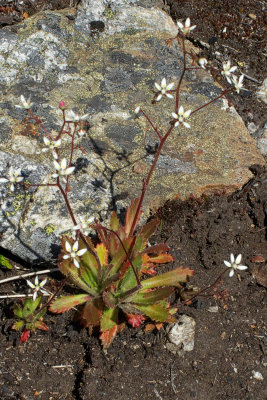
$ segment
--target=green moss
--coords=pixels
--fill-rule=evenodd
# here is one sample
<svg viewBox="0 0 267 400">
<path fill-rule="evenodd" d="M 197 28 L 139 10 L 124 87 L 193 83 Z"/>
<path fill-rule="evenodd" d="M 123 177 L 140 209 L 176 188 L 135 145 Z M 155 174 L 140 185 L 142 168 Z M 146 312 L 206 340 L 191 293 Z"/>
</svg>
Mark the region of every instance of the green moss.
<svg viewBox="0 0 267 400">
<path fill-rule="evenodd" d="M 110 7 L 109 7 L 105 10 L 104 14 L 107 19 L 110 19 L 114 17 L 115 16 L 115 12 L 112 11 Z"/>
<path fill-rule="evenodd" d="M 56 228 L 53 224 L 49 224 L 45 226 L 44 229 L 45 233 L 49 236 L 49 235 L 54 233 L 56 229 Z"/>
</svg>

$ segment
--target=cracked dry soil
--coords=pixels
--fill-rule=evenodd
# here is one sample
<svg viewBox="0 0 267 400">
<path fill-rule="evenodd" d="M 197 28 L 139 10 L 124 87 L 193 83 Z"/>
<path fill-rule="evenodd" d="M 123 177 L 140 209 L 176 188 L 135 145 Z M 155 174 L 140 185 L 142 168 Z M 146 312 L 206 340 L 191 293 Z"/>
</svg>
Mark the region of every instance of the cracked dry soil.
<svg viewBox="0 0 267 400">
<path fill-rule="evenodd" d="M 186 202 L 177 201 L 168 203 L 156 213 L 163 223 L 154 238 L 154 242 L 165 241 L 171 248 L 177 264 L 194 269 L 195 273 L 192 284 L 201 288 L 211 283 L 222 272 L 223 261 L 228 259 L 231 252 L 236 255 L 241 252 L 243 256 L 243 262 L 249 269 L 231 279 L 227 278 L 221 288 L 228 288 L 228 298 L 200 297 L 191 306 L 179 307 L 178 314 L 190 315 L 196 320 L 195 349 L 183 356 L 174 355 L 166 350 L 164 331 L 144 331 L 145 325 L 140 329 L 127 328 L 116 338 L 107 352 L 103 352 L 96 336 L 89 336 L 85 329 L 80 329 L 73 321 L 74 311 L 61 315 L 49 315 L 44 319 L 50 329 L 47 333 L 38 331 L 25 345 L 19 345 L 19 334 L 10 330 L 11 325 L 10 302 L 1 301 L 0 316 L 1 325 L 0 338 L 0 400 L 7 400 L 142 400 L 175 400 L 180 399 L 217 400 L 265 400 L 267 396 L 266 382 L 267 350 L 266 314 L 267 258 L 266 234 L 267 210 L 267 169 L 252 166 L 254 177 L 239 191 L 228 197 L 221 193 L 211 198 L 190 199 Z M 233 0 L 221 1 L 188 0 L 174 1 L 167 0 L 172 16 L 184 19 L 188 16 L 198 25 L 193 39 L 206 41 L 214 36 L 218 38 L 216 46 L 226 40 L 228 46 L 235 48 L 239 40 L 233 31 L 228 38 L 221 38 L 221 30 L 216 23 L 221 9 L 236 23 L 237 15 L 243 21 L 249 11 L 261 20 L 263 16 L 258 1 Z M 261 32 L 262 27 L 259 23 L 258 29 L 254 24 L 254 30 L 259 36 L 248 35 L 246 47 L 238 45 L 239 60 L 247 59 L 251 75 L 262 82 L 264 72 L 258 63 L 262 61 Z M 263 106 L 255 97 L 256 84 L 250 83 L 250 94 L 235 98 L 235 105 L 246 123 L 253 121 L 258 125 L 263 124 Z M 27 287 L 23 281 L 0 287 L 2 292 L 21 291 Z M 253 371 L 260 372 L 264 380 L 255 379 Z M 259 254 L 264 262 L 258 263 L 253 261 Z M 43 5 L 51 6 L 57 2 L 42 1 Z M 209 306 L 218 306 L 217 312 L 210 312 Z M 8 273 L 1 269 L 0 277 L 4 278 Z M 249 44 L 253 45 L 254 52 L 248 52 Z M 165 265 L 163 270 L 171 269 L 173 265 Z M 209 49 L 209 57 L 214 57 L 213 51 Z M 256 48 L 253 40 L 258 40 Z M 60 277 L 54 275 L 55 282 Z"/>
</svg>

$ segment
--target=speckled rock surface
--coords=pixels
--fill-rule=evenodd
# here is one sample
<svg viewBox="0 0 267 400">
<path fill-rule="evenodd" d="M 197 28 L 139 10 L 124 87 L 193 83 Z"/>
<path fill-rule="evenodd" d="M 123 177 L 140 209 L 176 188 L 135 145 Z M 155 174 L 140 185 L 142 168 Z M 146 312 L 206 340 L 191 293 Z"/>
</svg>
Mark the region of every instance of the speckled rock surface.
<svg viewBox="0 0 267 400">
<path fill-rule="evenodd" d="M 152 162 L 157 140 L 144 118 L 135 119 L 132 110 L 141 105 L 162 133 L 166 132 L 174 106 L 172 100 L 168 99 L 152 105 L 154 81 L 160 82 L 163 77 L 176 82 L 181 73 L 182 51 L 174 44 L 169 48 L 164 40 L 176 35 L 177 29 L 171 19 L 159 8 L 151 7 L 151 1 L 121 0 L 110 6 L 104 1 L 85 0 L 81 4 L 76 16 L 74 9 L 40 13 L 18 25 L 0 30 L 0 87 L 2 94 L 0 101 L 0 175 L 4 175 L 10 165 L 22 169 L 23 176 L 32 184 L 52 182 L 51 175 L 54 171 L 51 157 L 40 151 L 42 140 L 41 128 L 33 136 L 29 125 L 21 123 L 26 113 L 15 107 L 21 94 L 33 101 L 33 111 L 38 114 L 49 132 L 58 131 L 61 124 L 61 115 L 56 108 L 59 101 L 64 99 L 69 107 L 82 114 L 89 113 L 88 122 L 90 127 L 86 136 L 79 141 L 87 152 L 76 151 L 74 161 L 76 167 L 74 176 L 70 181 L 72 189 L 69 197 L 76 215 L 83 217 L 93 215 L 105 217 L 115 204 L 119 208 L 125 207 L 134 198 L 140 195 L 142 179 Z M 164 148 L 145 203 L 145 215 L 171 198 L 186 198 L 190 193 L 197 194 L 219 190 L 230 192 L 242 186 L 251 176 L 248 166 L 264 162 L 242 121 L 232 108 L 229 112 L 222 111 L 222 103 L 218 102 L 196 114 L 190 119 L 191 129 L 176 129 Z M 72 230 L 72 224 L 60 195 L 54 188 L 31 188 L 29 193 L 18 187 L 12 195 L 5 185 L 1 184 L 1 201 L 4 206 L 0 222 L 1 246 L 32 262 L 49 260 L 58 253 L 60 233 Z M 205 71 L 186 73 L 182 89 L 181 102 L 186 109 L 195 109 L 218 94 L 220 90 Z M 69 143 L 65 141 L 62 154 L 66 156 Z"/>
</svg>

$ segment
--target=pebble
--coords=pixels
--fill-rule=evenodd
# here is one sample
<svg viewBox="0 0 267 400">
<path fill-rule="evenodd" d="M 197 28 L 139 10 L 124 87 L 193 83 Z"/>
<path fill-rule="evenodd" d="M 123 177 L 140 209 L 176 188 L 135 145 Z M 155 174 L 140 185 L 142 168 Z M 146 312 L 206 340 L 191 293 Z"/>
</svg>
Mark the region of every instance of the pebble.
<svg viewBox="0 0 267 400">
<path fill-rule="evenodd" d="M 191 351 L 194 349 L 194 345 L 195 327 L 196 323 L 193 318 L 185 315 L 182 315 L 176 324 L 171 326 L 169 329 L 167 327 L 167 336 L 170 343 L 166 344 L 167 349 L 173 353 L 179 353 L 179 350 L 182 350 L 182 352 Z"/>
<path fill-rule="evenodd" d="M 260 372 L 256 371 L 253 370 L 252 373 L 253 378 L 257 380 L 263 381 L 264 380 L 263 376 Z"/>
</svg>

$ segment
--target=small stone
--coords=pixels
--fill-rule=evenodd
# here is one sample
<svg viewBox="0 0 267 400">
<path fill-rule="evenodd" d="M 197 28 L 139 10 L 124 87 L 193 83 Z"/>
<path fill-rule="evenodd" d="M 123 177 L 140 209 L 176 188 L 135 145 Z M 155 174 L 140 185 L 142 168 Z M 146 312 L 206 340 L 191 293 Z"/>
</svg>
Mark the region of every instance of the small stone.
<svg viewBox="0 0 267 400">
<path fill-rule="evenodd" d="M 264 380 L 263 376 L 260 372 L 256 371 L 253 370 L 252 373 L 253 378 L 257 380 L 263 381 Z"/>
<path fill-rule="evenodd" d="M 219 308 L 217 307 L 219 306 L 212 306 L 208 308 L 208 311 L 212 313 L 217 313 Z"/>
<path fill-rule="evenodd" d="M 258 96 L 266 105 L 267 103 L 267 78 L 265 78 L 265 79 L 256 94 L 257 94 L 257 98 Z"/>
<path fill-rule="evenodd" d="M 266 154 L 267 156 L 267 138 L 261 138 L 257 140 L 257 147 L 260 153 L 265 156 Z"/>
<path fill-rule="evenodd" d="M 192 351 L 194 347 L 194 343 L 195 327 L 196 323 L 194 318 L 184 315 L 179 318 L 179 321 L 175 325 L 171 326 L 169 330 L 167 330 L 167 335 L 170 342 L 166 344 L 167 349 L 172 352 L 175 353 L 179 352 L 179 350 L 186 351 Z"/>
<path fill-rule="evenodd" d="M 247 127 L 249 131 L 251 134 L 255 132 L 257 132 L 255 131 L 259 128 L 252 122 L 250 122 Z"/>
</svg>

